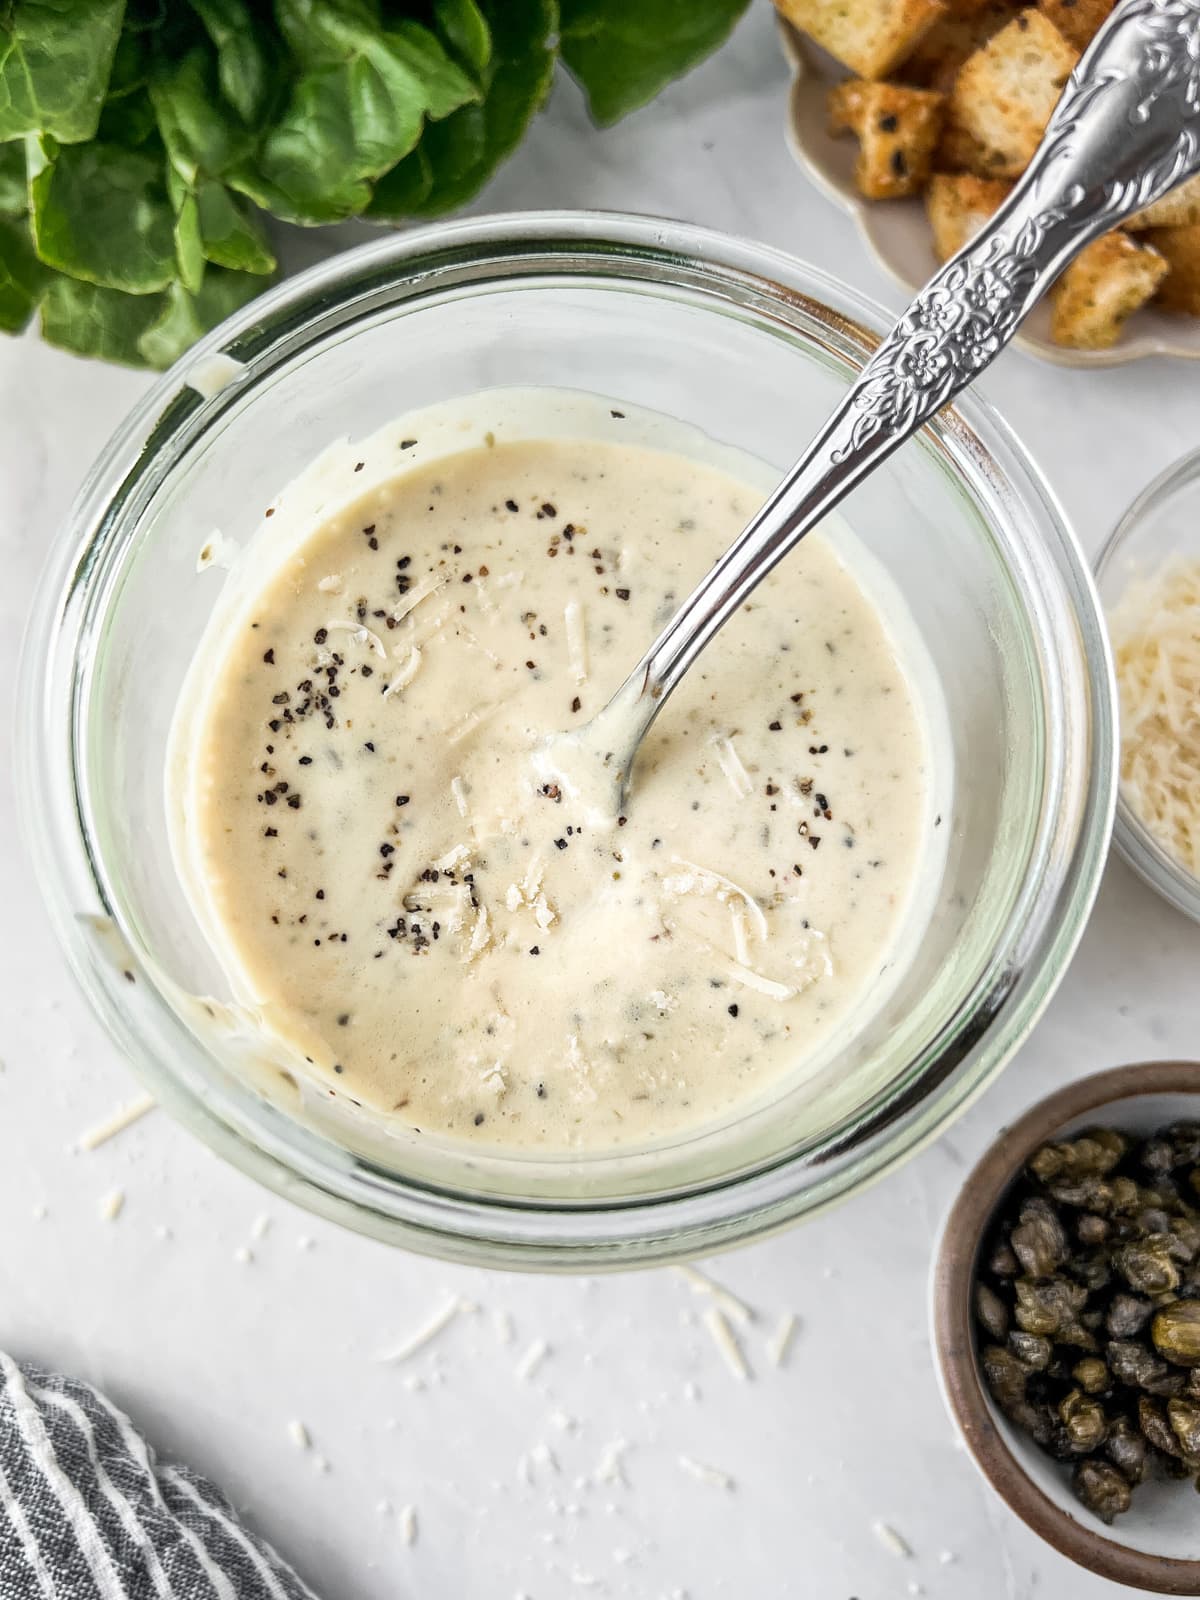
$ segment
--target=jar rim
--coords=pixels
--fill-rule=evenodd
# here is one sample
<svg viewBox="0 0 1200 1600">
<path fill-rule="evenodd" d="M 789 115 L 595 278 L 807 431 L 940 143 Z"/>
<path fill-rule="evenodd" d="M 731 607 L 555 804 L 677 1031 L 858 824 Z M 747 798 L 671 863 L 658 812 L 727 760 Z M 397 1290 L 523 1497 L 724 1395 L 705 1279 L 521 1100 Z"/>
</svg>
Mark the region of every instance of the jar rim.
<svg viewBox="0 0 1200 1600">
<path fill-rule="evenodd" d="M 863 364 L 888 319 L 880 307 L 785 253 L 688 224 L 600 212 L 541 212 L 469 219 L 385 237 L 332 258 L 279 285 L 208 335 L 152 387 L 94 464 L 43 577 L 26 639 L 18 695 L 22 822 L 60 941 L 89 999 L 156 1095 L 197 1134 L 243 1169 L 311 1209 L 368 1233 L 453 1260 L 538 1269 L 634 1265 L 714 1249 L 779 1227 L 877 1178 L 929 1139 L 983 1089 L 1022 1041 L 1051 995 L 1085 926 L 1105 860 L 1116 790 L 1115 693 L 1107 640 L 1091 575 L 1049 486 L 1009 428 L 979 394 L 967 394 L 925 431 L 976 504 L 983 484 L 1030 528 L 1021 600 L 1047 606 L 1059 678 L 1042 686 L 1052 699 L 1046 785 L 1053 789 L 1042 807 L 1022 891 L 970 1001 L 940 1032 L 932 1057 L 881 1088 L 854 1123 L 747 1174 L 716 1179 L 693 1192 L 570 1205 L 448 1194 L 382 1171 L 343 1151 L 336 1162 L 300 1148 L 291 1121 L 260 1100 L 250 1139 L 214 1100 L 183 1081 L 132 1023 L 113 973 L 96 964 L 81 933 L 78 907 L 96 904 L 120 926 L 79 800 L 80 667 L 106 552 L 231 402 L 303 350 L 363 316 L 386 294 L 389 304 L 415 303 L 450 272 L 481 286 L 507 276 L 598 271 L 642 286 L 696 284 L 803 330 L 844 365 Z M 225 391 L 206 397 L 188 384 L 204 363 L 224 354 L 245 365 Z"/>
</svg>

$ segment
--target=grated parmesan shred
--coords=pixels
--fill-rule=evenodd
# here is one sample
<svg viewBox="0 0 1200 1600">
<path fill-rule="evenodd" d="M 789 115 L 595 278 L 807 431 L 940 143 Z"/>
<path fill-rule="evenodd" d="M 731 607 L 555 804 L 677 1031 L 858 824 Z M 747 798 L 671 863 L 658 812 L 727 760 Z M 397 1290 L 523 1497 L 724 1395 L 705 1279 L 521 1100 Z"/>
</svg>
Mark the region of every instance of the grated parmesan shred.
<svg viewBox="0 0 1200 1600">
<path fill-rule="evenodd" d="M 456 1295 L 448 1298 L 434 1314 L 401 1344 L 390 1350 L 379 1353 L 375 1358 L 377 1362 L 388 1364 L 405 1361 L 429 1344 L 440 1334 L 462 1313 L 469 1309 L 468 1304 Z"/>
<path fill-rule="evenodd" d="M 733 961 L 728 968 L 730 976 L 745 986 L 773 999 L 784 1001 L 793 998 L 798 992 L 796 988 L 769 978 L 753 969 Z"/>
<path fill-rule="evenodd" d="M 713 1304 L 706 1309 L 702 1319 L 732 1376 L 739 1381 L 746 1381 L 751 1375 L 742 1350 L 724 1312 L 719 1305 Z"/>
<path fill-rule="evenodd" d="M 435 593 L 444 586 L 447 580 L 444 575 L 431 573 L 412 586 L 404 597 L 393 609 L 391 613 L 393 621 L 400 622 L 412 612 L 422 601 Z"/>
<path fill-rule="evenodd" d="M 786 1360 L 797 1326 L 797 1317 L 789 1312 L 782 1316 L 771 1338 L 768 1348 L 768 1356 L 774 1366 L 782 1367 Z"/>
<path fill-rule="evenodd" d="M 410 651 L 406 662 L 398 670 L 383 691 L 383 698 L 388 699 L 394 694 L 401 692 L 414 680 L 421 665 L 422 653 L 420 648 L 414 646 Z"/>
<path fill-rule="evenodd" d="M 382 659 L 387 660 L 387 652 L 381 637 L 371 629 L 360 623 L 334 619 L 323 624 L 327 632 L 344 632 L 350 634 L 356 643 L 369 645 L 375 654 Z"/>
<path fill-rule="evenodd" d="M 744 966 L 749 966 L 752 961 L 744 902 L 735 899 L 729 906 L 731 921 L 734 954 L 737 961 Z"/>
<path fill-rule="evenodd" d="M 573 599 L 564 607 L 564 622 L 571 670 L 576 684 L 581 685 L 586 681 L 588 674 L 588 662 L 586 628 L 586 620 L 579 600 Z"/>
<path fill-rule="evenodd" d="M 755 897 L 731 879 L 711 869 L 699 866 L 680 856 L 672 855 L 672 863 L 684 869 L 682 874 L 664 878 L 663 885 L 667 892 L 681 895 L 691 892 L 716 895 L 718 899 L 727 902 L 730 897 L 744 905 L 753 922 L 756 936 L 765 943 L 769 936 L 765 913 Z"/>
<path fill-rule="evenodd" d="M 713 742 L 719 764 L 736 798 L 741 799 L 749 798 L 753 791 L 753 783 L 733 743 L 732 737 L 714 737 Z"/>
<path fill-rule="evenodd" d="M 706 1295 L 729 1319 L 743 1326 L 754 1320 L 755 1312 L 750 1305 L 691 1264 L 682 1264 L 675 1268 L 676 1273 L 690 1284 L 693 1293 Z"/>
<path fill-rule="evenodd" d="M 157 1103 L 152 1095 L 146 1094 L 116 1111 L 102 1122 L 85 1131 L 78 1139 L 77 1146 L 81 1151 L 90 1152 L 117 1136 L 154 1109 Z"/>
<path fill-rule="evenodd" d="M 537 1338 L 530 1345 L 514 1369 L 515 1376 L 521 1381 L 526 1382 L 531 1379 L 542 1362 L 550 1352 L 550 1347 L 544 1339 Z"/>
<path fill-rule="evenodd" d="M 735 1486 L 734 1478 L 720 1469 L 697 1460 L 681 1453 L 677 1458 L 677 1464 L 682 1470 L 697 1481 L 710 1486 L 731 1491 Z"/>
<path fill-rule="evenodd" d="M 1200 877 L 1200 561 L 1176 560 L 1155 575 L 1133 583 L 1109 617 L 1120 700 L 1122 789 L 1130 808 L 1167 853 Z"/>
<path fill-rule="evenodd" d="M 899 1559 L 908 1559 L 912 1557 L 913 1552 L 906 1540 L 889 1524 L 878 1519 L 872 1525 L 872 1532 L 882 1546 Z"/>
</svg>

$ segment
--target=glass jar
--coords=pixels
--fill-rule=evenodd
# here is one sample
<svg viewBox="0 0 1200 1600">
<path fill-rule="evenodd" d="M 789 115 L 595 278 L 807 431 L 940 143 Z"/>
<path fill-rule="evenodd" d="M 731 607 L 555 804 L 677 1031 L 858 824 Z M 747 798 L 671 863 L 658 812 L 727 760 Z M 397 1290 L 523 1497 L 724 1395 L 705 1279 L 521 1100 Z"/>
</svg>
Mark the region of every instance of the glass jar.
<svg viewBox="0 0 1200 1600">
<path fill-rule="evenodd" d="M 228 988 L 182 891 L 169 852 L 162 776 L 167 733 L 180 685 L 217 591 L 196 569 L 196 550 L 214 528 L 235 541 L 249 534 L 272 496 L 337 437 L 362 437 L 409 410 L 499 385 L 579 388 L 671 415 L 782 470 L 820 426 L 872 349 L 886 316 L 826 276 L 777 252 L 679 224 L 598 214 L 528 214 L 463 221 L 383 238 L 286 282 L 221 326 L 157 384 L 118 431 L 86 483 L 39 592 L 20 689 L 24 822 L 55 923 L 90 1000 L 163 1105 L 217 1150 L 298 1203 L 379 1237 L 458 1260 L 544 1269 L 634 1265 L 710 1250 L 781 1226 L 861 1187 L 943 1127 L 1009 1058 L 1047 1001 L 1083 929 L 1106 854 L 1115 785 L 1112 676 L 1090 577 L 1051 493 L 1006 426 L 977 395 L 946 411 L 854 493 L 844 510 L 859 539 L 899 589 L 935 667 L 950 717 L 953 771 L 946 860 L 935 913 L 893 993 L 826 1070 L 721 1125 L 644 1150 L 537 1159 L 397 1135 L 277 1074 L 250 1073 L 213 1020 Z"/>
</svg>

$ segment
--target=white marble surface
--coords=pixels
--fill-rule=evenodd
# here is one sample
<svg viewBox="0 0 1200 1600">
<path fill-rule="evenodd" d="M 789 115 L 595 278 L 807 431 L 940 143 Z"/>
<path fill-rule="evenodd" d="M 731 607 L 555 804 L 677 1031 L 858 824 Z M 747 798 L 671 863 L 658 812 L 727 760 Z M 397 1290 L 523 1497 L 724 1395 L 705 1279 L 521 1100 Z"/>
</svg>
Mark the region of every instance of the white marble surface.
<svg viewBox="0 0 1200 1600">
<path fill-rule="evenodd" d="M 963 1169 L 1001 1123 L 1053 1085 L 1095 1067 L 1154 1055 L 1198 1053 L 1200 934 L 1114 863 L 1080 954 L 1034 1037 L 994 1088 L 949 1135 L 885 1184 L 802 1230 L 720 1260 L 713 1271 L 761 1312 L 745 1339 L 754 1380 L 737 1385 L 707 1341 L 689 1285 L 669 1271 L 598 1281 L 512 1279 L 409 1258 L 291 1211 L 198 1147 L 160 1113 L 92 1155 L 72 1152 L 78 1133 L 137 1091 L 126 1069 L 77 996 L 50 934 L 14 830 L 11 771 L 0 755 L 0 1238 L 0 1343 L 19 1357 L 62 1364 L 107 1386 L 160 1445 L 216 1475 L 327 1600 L 596 1595 L 890 1600 L 900 1596 L 1083 1600 L 1119 1592 L 1048 1553 L 992 1496 L 956 1447 L 934 1384 L 924 1306 L 931 1239 Z M 562 84 L 526 147 L 492 186 L 480 209 L 589 205 L 667 213 L 759 237 L 805 256 L 894 305 L 895 293 L 861 255 L 851 223 L 805 185 L 782 147 L 784 76 L 765 7 L 757 8 L 719 58 L 612 133 L 593 134 L 571 87 Z M 1138 488 L 1200 436 L 1200 390 L 1193 371 L 1163 363 L 1098 374 L 1063 373 L 1010 353 L 987 386 L 1040 458 L 1091 552 Z M 60 356 L 30 341 L 0 344 L 0 649 L 7 682 L 39 562 L 91 457 L 145 379 Z M 371 1354 L 420 1323 L 451 1292 L 480 1305 L 406 1367 L 376 1365 Z M 789 1362 L 777 1371 L 765 1359 L 766 1336 L 784 1310 L 801 1319 Z M 625 1483 L 593 1480 L 607 1445 L 625 1439 Z M 731 1490 L 694 1480 L 677 1463 L 681 1452 L 732 1475 Z M 383 1503 L 418 1507 L 419 1538 L 410 1548 Z M 871 1532 L 878 1518 L 902 1532 L 913 1557 L 891 1554 Z M 513 1368 L 537 1337 L 550 1351 L 528 1383 Z M 877 1383 L 864 1387 L 859 1363 L 882 1347 L 889 1353 Z M 119 1221 L 101 1220 L 101 1199 L 115 1187 L 127 1194 Z M 312 1431 L 307 1454 L 288 1439 L 291 1418 Z M 500 1342 L 495 1312 L 511 1315 L 515 1342 Z M 524 1483 L 517 1464 L 527 1451 L 540 1457 Z M 306 236 L 300 255 L 326 247 Z"/>
</svg>

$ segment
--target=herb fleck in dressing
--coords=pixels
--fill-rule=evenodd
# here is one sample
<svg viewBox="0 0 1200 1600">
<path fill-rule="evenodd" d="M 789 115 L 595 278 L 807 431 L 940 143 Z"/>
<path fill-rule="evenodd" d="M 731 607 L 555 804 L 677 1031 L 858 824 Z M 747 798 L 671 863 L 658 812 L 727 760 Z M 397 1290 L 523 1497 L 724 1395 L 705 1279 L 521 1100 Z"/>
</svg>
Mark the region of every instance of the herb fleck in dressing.
<svg viewBox="0 0 1200 1600">
<path fill-rule="evenodd" d="M 336 1091 L 419 1129 L 515 1147 L 593 1149 L 640 1143 L 719 1119 L 794 1072 L 862 1004 L 890 958 L 918 869 L 928 789 L 924 727 L 880 616 L 829 543 L 815 535 L 765 583 L 694 667 L 643 746 L 626 815 L 600 828 L 530 758 L 549 730 L 581 725 L 604 705 L 636 657 L 755 509 L 760 493 L 686 457 L 614 443 L 558 439 L 494 445 L 412 468 L 327 521 L 277 567 L 211 658 L 184 774 L 183 817 L 223 964 L 269 1028 Z"/>
</svg>

